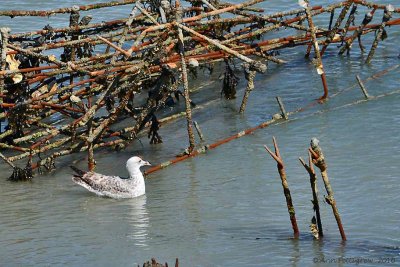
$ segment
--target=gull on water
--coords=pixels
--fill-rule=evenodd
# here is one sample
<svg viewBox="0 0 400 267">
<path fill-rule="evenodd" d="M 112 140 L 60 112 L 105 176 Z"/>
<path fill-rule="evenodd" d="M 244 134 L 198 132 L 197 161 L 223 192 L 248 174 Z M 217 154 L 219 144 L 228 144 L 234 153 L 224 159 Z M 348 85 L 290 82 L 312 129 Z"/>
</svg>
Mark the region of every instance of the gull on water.
<svg viewBox="0 0 400 267">
<path fill-rule="evenodd" d="M 145 184 L 143 175 L 140 170 L 140 166 L 151 165 L 150 163 L 141 159 L 140 157 L 134 156 L 127 160 L 126 167 L 129 174 L 129 178 L 122 178 L 118 176 L 109 176 L 93 172 L 85 172 L 73 166 L 70 166 L 76 173 L 72 179 L 76 183 L 82 186 L 88 190 L 100 196 L 104 196 L 112 198 L 134 198 L 145 194 Z"/>
</svg>

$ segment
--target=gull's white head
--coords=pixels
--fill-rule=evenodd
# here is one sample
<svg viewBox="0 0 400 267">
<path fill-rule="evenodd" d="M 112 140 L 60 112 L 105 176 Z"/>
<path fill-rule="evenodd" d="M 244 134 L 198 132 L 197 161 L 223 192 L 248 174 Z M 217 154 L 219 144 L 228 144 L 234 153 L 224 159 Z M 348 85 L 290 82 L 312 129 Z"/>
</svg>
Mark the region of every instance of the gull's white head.
<svg viewBox="0 0 400 267">
<path fill-rule="evenodd" d="M 140 168 L 142 166 L 150 166 L 151 164 L 147 161 L 143 160 L 139 157 L 138 156 L 134 156 L 127 160 L 126 167 L 131 177 L 140 173 L 141 175 Z"/>
</svg>

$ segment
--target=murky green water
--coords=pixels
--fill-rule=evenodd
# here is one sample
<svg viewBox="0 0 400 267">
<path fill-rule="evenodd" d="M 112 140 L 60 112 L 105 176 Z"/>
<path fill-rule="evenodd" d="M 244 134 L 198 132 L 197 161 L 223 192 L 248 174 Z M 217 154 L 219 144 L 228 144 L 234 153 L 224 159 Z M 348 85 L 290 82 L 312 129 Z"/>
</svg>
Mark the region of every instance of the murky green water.
<svg viewBox="0 0 400 267">
<path fill-rule="evenodd" d="M 70 170 L 66 167 L 73 159 L 78 167 L 85 168 L 85 154 L 75 155 L 58 165 L 58 170 L 50 174 L 36 177 L 32 183 L 12 183 L 5 181 L 11 172 L 4 163 L 0 163 L 0 266 L 135 266 L 153 257 L 172 263 L 178 257 L 183 266 L 325 266 L 324 259 L 338 266 L 356 265 L 358 259 L 360 266 L 398 265 L 400 261 L 399 163 L 400 159 L 400 95 L 397 94 L 353 106 L 337 108 L 362 97 L 361 91 L 356 87 L 339 94 L 323 105 L 318 105 L 293 117 L 289 121 L 263 129 L 194 158 L 150 175 L 146 182 L 147 196 L 129 200 L 113 200 L 94 196 L 72 182 Z M 309 61 L 303 58 L 304 48 L 281 51 L 281 57 L 290 61 L 284 66 L 271 65 L 266 74 L 258 76 L 244 116 L 237 113 L 245 85 L 243 77 L 239 86 L 238 99 L 233 101 L 217 100 L 206 109 L 195 111 L 193 117 L 200 123 L 208 144 L 268 120 L 278 109 L 274 96 L 282 96 L 288 110 L 293 110 L 305 105 L 322 94 L 320 80 Z M 299 156 L 306 157 L 306 150 L 310 140 L 314 136 L 320 139 L 325 152 L 331 181 L 348 240 L 342 243 L 330 207 L 324 203 L 321 208 L 325 236 L 322 241 L 314 241 L 307 227 L 312 216 L 311 193 L 308 175 L 298 161 Z M 331 93 L 337 93 L 353 85 L 356 73 L 365 78 L 383 69 L 399 64 L 398 53 L 399 29 L 392 27 L 389 31 L 389 39 L 380 45 L 371 66 L 362 64 L 366 57 L 355 50 L 350 57 L 338 57 L 334 46 L 328 50 L 324 61 Z M 152 146 L 145 137 L 125 151 L 117 152 L 103 151 L 96 155 L 98 172 L 125 175 L 124 167 L 126 159 L 138 153 L 155 164 L 165 161 L 186 148 L 185 120 L 162 126 L 160 132 L 165 144 Z M 264 143 L 270 145 L 272 136 L 277 138 L 285 163 L 301 235 L 300 241 L 290 239 L 292 232 L 280 181 L 274 162 L 263 148 Z M 400 89 L 399 68 L 382 77 L 365 83 L 372 96 Z M 6 1 L 5 9 L 32 7 L 38 9 L 59 6 L 57 1 Z M 207 86 L 201 93 L 193 94 L 193 100 L 201 103 L 208 99 L 218 99 L 221 85 L 217 83 Z M 9 23 L 17 31 L 41 28 L 46 22 L 26 25 L 27 18 L 10 20 L 1 18 L 3 24 Z M 99 20 L 112 16 L 123 17 L 129 13 L 128 9 L 118 9 L 102 15 Z M 281 10 L 286 1 L 276 1 L 264 5 L 271 11 Z M 320 196 L 326 193 L 319 179 Z M 65 7 L 79 2 L 64 1 Z M 364 43 L 369 48 L 371 42 L 367 38 Z M 319 4 L 328 1 L 313 1 Z M 92 1 L 79 1 L 84 4 Z"/>
</svg>

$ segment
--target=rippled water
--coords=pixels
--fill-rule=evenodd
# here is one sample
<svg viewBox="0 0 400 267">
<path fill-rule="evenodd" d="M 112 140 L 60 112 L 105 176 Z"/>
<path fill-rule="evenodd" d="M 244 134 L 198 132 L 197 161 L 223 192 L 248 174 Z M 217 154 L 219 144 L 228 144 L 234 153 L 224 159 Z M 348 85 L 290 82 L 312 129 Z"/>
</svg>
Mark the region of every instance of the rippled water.
<svg viewBox="0 0 400 267">
<path fill-rule="evenodd" d="M 355 82 L 355 74 L 365 78 L 381 70 L 399 64 L 398 53 L 399 29 L 392 27 L 389 31 L 389 39 L 379 45 L 372 66 L 362 64 L 366 57 L 355 49 L 349 57 L 336 57 L 337 48 L 331 47 L 324 58 L 331 94 L 342 92 L 323 105 L 317 105 L 304 112 L 294 115 L 289 121 L 274 125 L 229 143 L 207 153 L 150 175 L 146 182 L 147 196 L 129 200 L 115 200 L 96 197 L 71 182 L 71 171 L 66 167 L 72 160 L 80 167 L 85 168 L 84 154 L 72 156 L 58 165 L 58 170 L 50 174 L 36 177 L 32 183 L 10 183 L 4 179 L 10 175 L 8 167 L 0 162 L 0 266 L 111 266 L 132 266 L 140 264 L 154 256 L 161 261 L 173 262 L 178 257 L 182 266 L 324 266 L 323 259 L 332 261 L 342 258 L 374 261 L 360 266 L 375 266 L 382 257 L 396 263 L 379 265 L 398 265 L 400 261 L 400 213 L 399 202 L 400 98 L 398 94 L 352 106 L 340 107 L 363 97 L 358 88 L 349 89 Z M 251 94 L 245 116 L 237 113 L 245 83 L 242 77 L 239 87 L 238 99 L 231 101 L 219 100 L 220 82 L 207 85 L 203 92 L 193 94 L 193 100 L 201 103 L 208 99 L 218 99 L 206 109 L 195 111 L 194 117 L 200 124 L 209 143 L 258 124 L 277 112 L 276 96 L 282 96 L 288 110 L 294 110 L 308 104 L 322 93 L 320 80 L 311 63 L 303 58 L 304 48 L 281 51 L 281 57 L 290 61 L 284 66 L 271 65 L 267 73 L 256 77 L 256 88 Z M 348 240 L 342 244 L 330 206 L 322 204 L 322 217 L 325 234 L 323 241 L 314 241 L 307 228 L 312 216 L 311 195 L 308 175 L 298 161 L 299 156 L 305 157 L 309 140 L 314 136 L 319 138 L 326 155 L 329 174 Z M 118 152 L 103 151 L 96 155 L 98 172 L 126 175 L 123 170 L 127 158 L 134 154 L 139 154 L 156 164 L 168 159 L 186 147 L 185 120 L 162 126 L 160 131 L 165 144 L 150 146 L 146 138 L 142 138 L 143 147 L 138 141 L 126 151 Z M 292 232 L 280 181 L 274 162 L 264 150 L 263 144 L 271 145 L 271 136 L 277 137 L 285 163 L 301 235 L 300 241 L 290 239 Z M 399 89 L 399 68 L 384 76 L 365 83 L 372 96 Z M 1 9 L 29 8 L 41 9 L 58 6 L 59 1 L 8 1 Z M 49 23 L 25 18 L 11 20 L 2 18 L 1 23 L 11 25 L 15 32 L 39 28 Z M 265 5 L 269 12 L 281 10 L 286 1 L 272 1 Z M 108 12 L 120 12 L 119 17 L 127 15 L 129 9 L 112 9 Z M 118 13 L 103 13 L 99 20 Z M 65 7 L 79 2 L 63 1 Z M 341 262 L 332 264 L 341 266 L 354 265 Z M 321 197 L 325 190 L 319 180 Z M 63 26 L 68 19 L 66 15 L 65 21 L 57 20 Z M 365 44 L 369 48 L 371 42 L 366 38 Z M 312 1 L 319 4 L 328 1 Z M 85 4 L 93 1 L 79 1 Z"/>
</svg>

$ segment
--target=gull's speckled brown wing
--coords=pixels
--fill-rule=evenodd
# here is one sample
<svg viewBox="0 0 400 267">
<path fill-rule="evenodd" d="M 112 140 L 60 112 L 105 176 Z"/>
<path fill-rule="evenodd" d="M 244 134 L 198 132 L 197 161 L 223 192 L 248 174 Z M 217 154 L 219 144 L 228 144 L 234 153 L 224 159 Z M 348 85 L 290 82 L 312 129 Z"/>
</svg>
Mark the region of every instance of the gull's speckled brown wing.
<svg viewBox="0 0 400 267">
<path fill-rule="evenodd" d="M 112 194 L 127 193 L 131 192 L 130 191 L 126 182 L 119 177 L 117 176 L 108 176 L 93 172 L 88 172 L 79 179 L 83 182 L 93 189 L 93 190 L 101 193 L 108 192 Z"/>
</svg>

